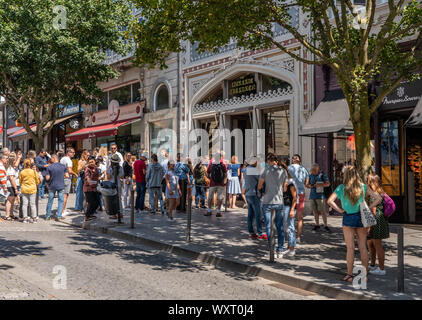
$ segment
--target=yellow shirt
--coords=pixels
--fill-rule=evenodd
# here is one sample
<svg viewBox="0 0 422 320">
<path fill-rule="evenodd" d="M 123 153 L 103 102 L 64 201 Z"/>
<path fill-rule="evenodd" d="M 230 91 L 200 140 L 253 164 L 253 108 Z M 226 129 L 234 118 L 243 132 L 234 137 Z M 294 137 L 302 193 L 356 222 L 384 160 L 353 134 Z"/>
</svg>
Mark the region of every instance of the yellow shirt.
<svg viewBox="0 0 422 320">
<path fill-rule="evenodd" d="M 37 191 L 37 186 L 40 182 L 38 178 L 38 175 L 36 171 L 27 168 L 27 169 L 22 170 L 19 175 L 19 181 L 21 188 L 21 193 L 24 194 L 35 194 Z"/>
</svg>

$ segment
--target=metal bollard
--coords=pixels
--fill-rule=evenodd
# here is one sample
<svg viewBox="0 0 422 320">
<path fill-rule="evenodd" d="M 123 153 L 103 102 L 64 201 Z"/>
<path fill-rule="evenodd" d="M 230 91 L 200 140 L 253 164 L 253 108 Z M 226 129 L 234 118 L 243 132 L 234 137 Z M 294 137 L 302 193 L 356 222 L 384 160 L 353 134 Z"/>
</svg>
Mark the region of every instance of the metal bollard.
<svg viewBox="0 0 422 320">
<path fill-rule="evenodd" d="M 189 242 L 191 241 L 191 231 L 192 213 L 192 196 L 190 196 L 188 200 L 187 209 L 187 226 L 186 241 Z M 191 192 L 187 193 L 190 194 L 191 194 Z"/>
<path fill-rule="evenodd" d="M 275 209 L 272 209 L 271 212 L 271 223 L 270 246 L 270 260 L 268 260 L 272 263 L 274 263 L 274 256 L 275 238 L 275 231 L 276 233 L 275 226 Z"/>
<path fill-rule="evenodd" d="M 404 234 L 403 227 L 401 226 L 397 226 L 397 256 L 398 254 L 397 260 L 398 258 L 397 267 L 397 291 L 403 294 L 404 290 Z"/>
<path fill-rule="evenodd" d="M 228 210 L 227 206 L 228 208 L 228 183 L 226 183 L 225 190 L 225 212 L 229 211 Z M 218 198 L 217 201 L 218 203 Z"/>
<path fill-rule="evenodd" d="M 134 225 L 134 190 L 135 189 L 131 188 L 130 197 L 131 210 L 130 217 L 130 228 L 134 229 L 135 228 Z"/>
</svg>

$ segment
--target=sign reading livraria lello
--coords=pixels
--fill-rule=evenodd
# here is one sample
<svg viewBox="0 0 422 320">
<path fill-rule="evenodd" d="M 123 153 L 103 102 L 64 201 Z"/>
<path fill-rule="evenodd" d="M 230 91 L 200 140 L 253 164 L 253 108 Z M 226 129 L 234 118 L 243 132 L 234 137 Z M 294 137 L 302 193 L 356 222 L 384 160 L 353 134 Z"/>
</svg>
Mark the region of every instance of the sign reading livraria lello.
<svg viewBox="0 0 422 320">
<path fill-rule="evenodd" d="M 253 74 L 249 74 L 251 75 L 246 75 L 236 79 L 229 82 L 229 97 L 239 96 L 244 95 L 249 95 L 257 92 L 257 86 L 255 80 L 255 78 Z"/>
</svg>

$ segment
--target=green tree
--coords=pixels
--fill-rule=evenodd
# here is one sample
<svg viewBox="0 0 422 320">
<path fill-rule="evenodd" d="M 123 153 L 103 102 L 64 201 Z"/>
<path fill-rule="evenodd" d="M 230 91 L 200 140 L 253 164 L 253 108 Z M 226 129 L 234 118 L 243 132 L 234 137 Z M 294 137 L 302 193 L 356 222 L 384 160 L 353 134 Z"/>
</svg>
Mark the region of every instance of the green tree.
<svg viewBox="0 0 422 320">
<path fill-rule="evenodd" d="M 79 103 L 83 104 L 96 103 L 101 92 L 96 83 L 119 75 L 112 67 L 104 64 L 107 50 L 124 55 L 129 46 L 122 38 L 124 27 L 129 25 L 131 19 L 130 6 L 123 0 L 83 0 L 79 1 L 69 0 L 0 0 L 0 95 L 4 97 L 8 107 L 12 109 L 20 122 L 33 140 L 37 150 L 42 148 L 45 135 L 49 133 L 60 112 L 59 105 Z M 31 114 L 36 125 L 36 131 L 31 131 L 27 113 Z"/>
<path fill-rule="evenodd" d="M 388 14 L 381 22 L 375 13 L 378 0 L 367 0 L 362 14 L 352 0 L 204 0 L 200 1 L 180 0 L 132 0 L 141 8 L 144 19 L 139 23 L 134 23 L 131 29 L 138 46 L 136 53 L 136 63 L 142 65 L 160 65 L 165 68 L 165 59 L 169 53 L 183 50 L 183 40 L 199 43 L 199 51 L 216 51 L 231 39 L 235 39 L 240 47 L 251 49 L 277 47 L 299 61 L 309 64 L 327 65 L 334 71 L 347 100 L 355 134 L 358 167 L 363 176 L 369 172 L 371 164 L 370 149 L 370 119 L 385 97 L 404 80 L 412 81 L 419 77 L 421 57 L 418 51 L 421 45 L 422 8 L 421 1 L 387 0 Z M 274 39 L 273 27 L 275 23 L 288 30 L 308 52 L 306 56 L 297 51 L 290 50 Z M 311 36 L 296 29 L 292 23 L 292 17 L 289 13 L 293 6 L 300 9 L 311 24 Z M 383 86 L 377 97 L 371 96 L 370 85 L 377 80 Z M 410 40 L 405 51 L 399 43 Z"/>
</svg>

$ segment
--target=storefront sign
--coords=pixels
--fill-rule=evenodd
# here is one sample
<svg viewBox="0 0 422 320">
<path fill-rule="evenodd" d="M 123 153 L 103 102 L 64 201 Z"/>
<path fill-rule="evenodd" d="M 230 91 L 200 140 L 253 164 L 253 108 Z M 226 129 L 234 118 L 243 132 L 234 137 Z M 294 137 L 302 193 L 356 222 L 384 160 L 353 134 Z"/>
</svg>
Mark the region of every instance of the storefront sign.
<svg viewBox="0 0 422 320">
<path fill-rule="evenodd" d="M 111 100 L 108 106 L 108 115 L 110 122 L 115 122 L 119 117 L 120 111 L 119 106 L 119 102 L 116 100 Z"/>
<path fill-rule="evenodd" d="M 124 120 L 129 120 L 138 118 L 142 117 L 143 112 L 142 111 L 145 105 L 145 101 L 143 101 L 121 107 L 113 103 L 114 100 L 110 102 L 109 110 L 103 110 L 99 112 L 92 114 L 87 123 L 88 126 L 94 126 L 104 124 L 111 123 Z"/>
<path fill-rule="evenodd" d="M 79 121 L 76 119 L 72 119 L 69 123 L 70 127 L 73 129 L 78 129 L 80 125 Z"/>
<path fill-rule="evenodd" d="M 245 95 L 250 95 L 251 93 L 255 93 L 257 92 L 257 88 L 254 75 L 247 75 L 231 81 L 229 83 L 229 96 L 231 97 Z"/>
<path fill-rule="evenodd" d="M 59 109 L 61 109 L 58 118 L 62 118 L 63 117 L 81 112 L 83 112 L 83 109 L 79 104 L 75 105 L 68 105 L 65 107 L 61 104 L 60 106 L 59 104 Z"/>
<path fill-rule="evenodd" d="M 399 86 L 383 99 L 383 102 L 379 110 L 386 110 L 402 108 L 410 107 L 414 107 L 418 102 L 422 94 L 422 80 L 418 80 L 410 83 L 408 82 L 401 83 Z M 382 88 L 378 88 L 378 94 Z"/>
</svg>

